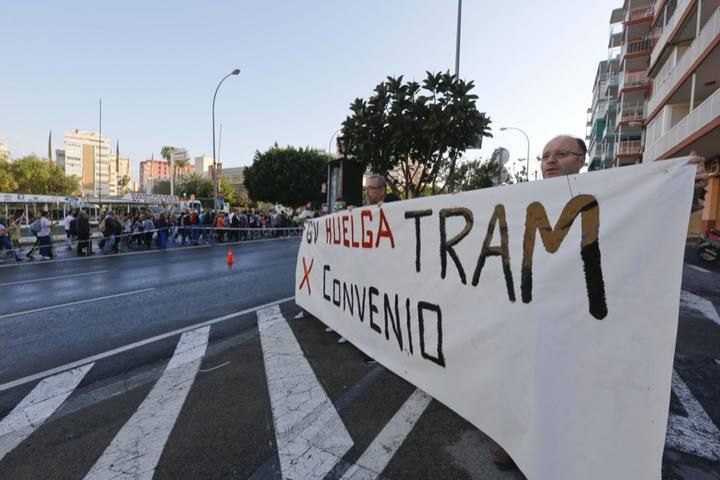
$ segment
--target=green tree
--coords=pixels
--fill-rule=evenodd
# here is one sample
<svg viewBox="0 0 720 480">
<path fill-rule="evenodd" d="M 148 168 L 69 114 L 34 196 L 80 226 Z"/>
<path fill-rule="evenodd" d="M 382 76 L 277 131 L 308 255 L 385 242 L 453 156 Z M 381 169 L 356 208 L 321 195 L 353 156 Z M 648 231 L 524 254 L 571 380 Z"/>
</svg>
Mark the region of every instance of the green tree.
<svg viewBox="0 0 720 480">
<path fill-rule="evenodd" d="M 178 180 L 177 171 L 187 167 L 190 165 L 189 159 L 183 159 L 179 160 L 174 163 L 174 169 L 173 173 L 175 181 L 175 185 L 178 185 Z"/>
<path fill-rule="evenodd" d="M 166 146 L 161 147 L 161 157 L 167 162 L 169 167 L 171 164 L 171 157 L 176 147 L 172 146 L 164 145 Z M 176 184 L 176 173 L 175 175 L 176 169 L 171 167 L 170 174 L 172 177 L 174 184 Z M 170 194 L 170 183 L 168 180 L 168 190 L 167 194 Z M 155 193 L 155 188 L 153 188 L 153 193 Z"/>
<path fill-rule="evenodd" d="M 196 198 L 203 198 L 208 199 L 213 197 L 213 185 L 211 180 L 204 178 L 199 173 L 192 173 L 183 177 L 183 179 L 179 187 L 178 193 L 179 192 L 186 196 L 195 195 Z"/>
<path fill-rule="evenodd" d="M 452 178 L 458 161 L 464 150 L 477 146 L 479 138 L 492 136 L 489 132 L 490 119 L 478 111 L 476 105 L 477 96 L 469 92 L 475 87 L 472 81 L 466 82 L 448 73 L 428 73 L 422 84 L 412 81 L 404 83 L 402 76 L 396 78 L 390 77 L 375 87 L 374 94 L 367 100 L 358 98 L 350 106 L 351 113 L 343 123 L 343 135 L 347 141 L 349 153 L 376 173 L 384 175 L 393 191 L 406 198 L 416 197 L 428 187 L 432 193 L 447 191 L 447 185 L 437 185 L 445 170 L 447 178 Z"/>
<path fill-rule="evenodd" d="M 123 194 L 127 193 L 129 184 L 130 184 L 131 179 L 128 175 L 124 175 L 120 180 L 119 183 L 120 189 L 122 194 Z"/>
<path fill-rule="evenodd" d="M 291 147 L 281 148 L 276 144 L 264 153 L 256 152 L 252 165 L 246 168 L 244 172 L 244 184 L 248 191 L 248 196 L 255 201 L 264 201 L 291 206 L 298 206 L 310 201 L 321 201 L 324 195 L 321 191 L 322 183 L 326 180 L 328 156 L 315 150 Z"/>
<path fill-rule="evenodd" d="M 152 193 L 157 194 L 170 195 L 170 184 L 169 180 L 160 180 L 155 183 L 152 188 Z"/>
<path fill-rule="evenodd" d="M 221 179 L 218 187 L 219 191 L 223 193 L 225 202 L 232 204 L 234 200 L 234 186 L 228 179 L 222 178 Z"/>
<path fill-rule="evenodd" d="M 453 192 L 466 191 L 492 187 L 498 184 L 498 176 L 502 176 L 502 167 L 499 163 L 491 161 L 483 161 L 479 159 L 459 163 L 454 171 L 452 176 L 447 179 L 447 188 L 449 192 Z"/>
<path fill-rule="evenodd" d="M 54 195 L 70 195 L 79 194 L 80 190 L 80 180 L 75 176 L 67 176 L 61 168 L 56 165 L 51 166 L 53 167 L 49 167 L 49 175 L 47 187 L 48 193 Z"/>
<path fill-rule="evenodd" d="M 0 159 L 0 192 L 18 192 L 18 185 L 15 179 L 12 174 L 11 170 L 10 165 L 5 159 Z"/>
<path fill-rule="evenodd" d="M 175 149 L 175 147 L 166 145 L 161 148 L 161 157 L 167 161 L 168 162 L 170 162 L 170 160 L 172 153 Z"/>
<path fill-rule="evenodd" d="M 41 159 L 34 155 L 29 155 L 14 161 L 9 167 L 9 171 L 16 184 L 15 191 L 25 193 L 35 194 L 68 195 L 77 194 L 80 190 L 78 177 L 72 176 L 68 177 L 58 166 L 49 167 L 46 159 Z"/>
<path fill-rule="evenodd" d="M 234 202 L 233 205 L 236 206 L 246 208 L 250 207 L 251 203 L 249 196 L 245 193 L 243 192 L 238 195 L 238 196 L 234 198 Z"/>
</svg>

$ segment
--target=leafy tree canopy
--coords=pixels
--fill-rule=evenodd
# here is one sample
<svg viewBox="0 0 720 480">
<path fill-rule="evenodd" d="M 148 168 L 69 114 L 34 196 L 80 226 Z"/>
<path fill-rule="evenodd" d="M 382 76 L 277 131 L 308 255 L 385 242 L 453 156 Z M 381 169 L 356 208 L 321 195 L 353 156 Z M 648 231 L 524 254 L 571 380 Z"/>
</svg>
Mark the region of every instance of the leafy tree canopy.
<svg viewBox="0 0 720 480">
<path fill-rule="evenodd" d="M 477 96 L 471 93 L 474 86 L 473 81 L 466 82 L 448 73 L 428 73 L 422 84 L 412 81 L 404 82 L 402 76 L 396 78 L 390 77 L 375 87 L 374 94 L 367 100 L 358 98 L 350 106 L 351 113 L 343 123 L 343 135 L 347 141 L 349 153 L 376 173 L 384 175 L 393 191 L 406 198 L 416 197 L 428 187 L 433 193 L 447 191 L 446 185 L 437 185 L 444 170 L 451 178 L 458 160 L 466 149 L 476 147 L 482 137 L 492 137 L 489 131 L 490 119 L 478 110 L 476 104 Z"/>
<path fill-rule="evenodd" d="M 264 201 L 291 206 L 298 206 L 310 201 L 321 201 L 324 195 L 321 191 L 322 185 L 327 176 L 327 164 L 330 158 L 325 154 L 309 148 L 297 148 L 290 146 L 282 148 L 276 144 L 267 151 L 262 153 L 257 151 L 254 157 L 253 164 L 245 169 L 244 176 L 244 184 L 248 191 L 249 197 L 256 201 Z"/>
<path fill-rule="evenodd" d="M 34 155 L 28 155 L 10 163 L 0 160 L 0 191 L 36 194 L 61 195 L 77 195 L 80 190 L 79 179 L 74 176 L 67 176 L 61 168 L 56 165 L 50 167 L 46 159 L 41 159 Z"/>
</svg>

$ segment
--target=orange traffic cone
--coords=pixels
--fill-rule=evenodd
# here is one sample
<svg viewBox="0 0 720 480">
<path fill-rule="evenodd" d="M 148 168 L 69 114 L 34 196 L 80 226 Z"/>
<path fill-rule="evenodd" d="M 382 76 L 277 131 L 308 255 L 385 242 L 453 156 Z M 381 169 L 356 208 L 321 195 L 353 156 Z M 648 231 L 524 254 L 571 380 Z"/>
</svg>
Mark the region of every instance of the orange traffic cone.
<svg viewBox="0 0 720 480">
<path fill-rule="evenodd" d="M 233 267 L 232 266 L 234 263 L 234 258 L 233 253 L 231 248 L 228 248 L 226 259 L 226 262 L 229 267 Z"/>
</svg>

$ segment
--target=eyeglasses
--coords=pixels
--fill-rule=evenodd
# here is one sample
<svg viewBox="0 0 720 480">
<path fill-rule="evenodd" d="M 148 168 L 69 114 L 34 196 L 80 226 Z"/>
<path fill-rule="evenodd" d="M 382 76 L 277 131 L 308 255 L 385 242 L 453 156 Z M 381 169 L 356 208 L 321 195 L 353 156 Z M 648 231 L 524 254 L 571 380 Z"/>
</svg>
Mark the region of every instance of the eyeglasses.
<svg viewBox="0 0 720 480">
<path fill-rule="evenodd" d="M 566 150 L 559 150 L 552 152 L 544 152 L 540 160 L 545 161 L 549 160 L 553 155 L 556 160 L 561 161 L 567 158 L 568 156 L 573 155 L 577 156 L 584 157 L 584 154 L 570 151 Z"/>
<path fill-rule="evenodd" d="M 363 188 L 365 189 L 363 190 L 373 190 L 382 189 L 385 187 L 381 186 L 367 186 Z"/>
</svg>

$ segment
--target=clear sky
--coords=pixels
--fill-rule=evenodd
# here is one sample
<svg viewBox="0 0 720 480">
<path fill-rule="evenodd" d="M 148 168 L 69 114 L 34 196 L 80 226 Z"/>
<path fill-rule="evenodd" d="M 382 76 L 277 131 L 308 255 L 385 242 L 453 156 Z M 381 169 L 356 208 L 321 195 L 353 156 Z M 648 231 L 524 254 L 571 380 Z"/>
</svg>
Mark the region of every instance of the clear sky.
<svg viewBox="0 0 720 480">
<path fill-rule="evenodd" d="M 216 123 L 222 126 L 221 159 L 225 167 L 249 165 L 256 150 L 264 151 L 274 143 L 327 149 L 330 138 L 349 112 L 349 104 L 357 97 L 367 98 L 388 74 L 422 81 L 426 71 L 454 71 L 457 0 L 288 0 L 64 1 L 4 0 L 2 5 L 3 33 L 0 48 L 0 137 L 15 158 L 33 152 L 46 157 L 48 130 L 53 131 L 53 149 L 62 147 L 63 134 L 74 129 L 98 130 L 98 98 L 103 98 L 103 135 L 120 142 L 120 154 L 131 159 L 133 177 L 137 178 L 137 163 L 154 155 L 157 159 L 163 144 L 187 148 L 191 156 L 212 152 L 211 111 L 212 94 L 219 80 L 237 66 L 243 73 L 225 80 L 216 102 Z M 560 132 L 585 136 L 586 109 L 590 106 L 597 61 L 606 58 L 610 13 L 622 0 L 463 0 L 460 77 L 475 81 L 479 109 L 491 116 L 493 139 L 486 139 L 483 150 L 467 151 L 465 158 L 488 157 L 496 146 L 509 148 L 512 159 L 526 157 L 526 141 L 519 132 L 499 131 L 500 126 L 520 127 L 529 134 L 533 160 L 547 140 Z"/>
</svg>

